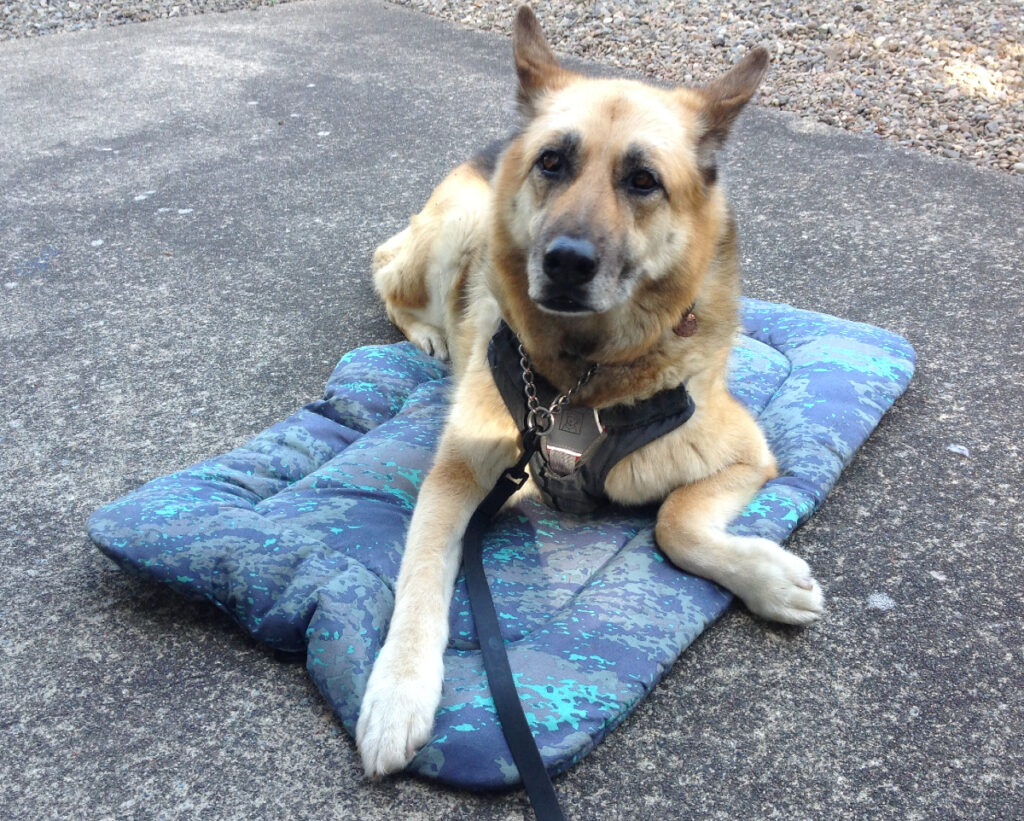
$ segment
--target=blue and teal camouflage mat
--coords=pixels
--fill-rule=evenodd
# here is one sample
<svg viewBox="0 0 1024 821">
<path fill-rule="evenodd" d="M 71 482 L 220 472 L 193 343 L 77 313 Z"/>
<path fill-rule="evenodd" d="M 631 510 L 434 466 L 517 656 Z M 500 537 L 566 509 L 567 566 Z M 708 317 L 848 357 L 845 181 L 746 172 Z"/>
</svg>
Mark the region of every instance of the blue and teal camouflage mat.
<svg viewBox="0 0 1024 821">
<path fill-rule="evenodd" d="M 341 358 L 324 396 L 235 450 L 147 484 L 93 514 L 88 532 L 99 548 L 127 571 L 165 583 L 182 595 L 211 601 L 254 637 L 283 652 L 304 653 L 309 673 L 350 734 L 354 729 L 369 670 L 386 634 L 406 528 L 446 415 L 447 368 L 407 343 L 359 348 Z M 485 562 L 519 692 L 543 757 L 551 772 L 561 772 L 583 757 L 630 713 L 695 637 L 727 608 L 731 595 L 710 582 L 682 573 L 666 561 L 653 542 L 654 509 L 614 510 L 580 520 L 528 501 L 496 517 L 485 546 Z M 879 328 L 749 299 L 743 304 L 743 333 L 731 358 L 731 390 L 756 414 L 780 463 L 781 476 L 767 484 L 732 525 L 733 530 L 782 541 L 820 506 L 842 469 L 907 385 L 913 373 L 914 352 L 905 339 Z M 477 645 L 464 582 L 460 577 L 451 608 L 451 641 L 445 657 L 445 685 L 433 737 L 410 764 L 410 771 L 460 787 L 486 789 L 516 785 L 519 779 L 494 711 Z"/>
</svg>

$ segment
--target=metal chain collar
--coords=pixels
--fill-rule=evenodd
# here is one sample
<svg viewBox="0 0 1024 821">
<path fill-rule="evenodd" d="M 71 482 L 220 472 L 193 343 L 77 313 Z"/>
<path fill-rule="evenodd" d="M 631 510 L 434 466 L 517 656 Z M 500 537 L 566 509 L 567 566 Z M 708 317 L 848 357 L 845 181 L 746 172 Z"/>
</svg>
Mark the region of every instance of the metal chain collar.
<svg viewBox="0 0 1024 821">
<path fill-rule="evenodd" d="M 594 362 L 579 379 L 576 384 L 565 393 L 559 396 L 546 408 L 541 405 L 537 395 L 534 375 L 529 358 L 520 341 L 518 348 L 528 412 L 526 424 L 528 429 L 542 436 L 550 431 L 555 419 L 565 406 L 569 405 L 582 387 L 588 383 L 599 367 Z"/>
</svg>

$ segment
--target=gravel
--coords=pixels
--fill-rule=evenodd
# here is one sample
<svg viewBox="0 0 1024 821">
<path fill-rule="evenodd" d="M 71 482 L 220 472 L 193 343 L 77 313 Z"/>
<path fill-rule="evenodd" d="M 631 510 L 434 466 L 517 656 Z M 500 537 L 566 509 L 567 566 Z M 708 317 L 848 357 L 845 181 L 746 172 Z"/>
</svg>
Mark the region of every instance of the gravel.
<svg viewBox="0 0 1024 821">
<path fill-rule="evenodd" d="M 861 133 L 944 157 L 1024 176 L 1024 0 L 953 2 L 946 0 L 832 0 L 785 4 L 764 0 L 709 2 L 702 0 L 628 0 L 611 3 L 560 1 L 533 4 L 547 35 L 558 53 L 595 61 L 670 82 L 701 84 L 726 68 L 755 44 L 769 46 L 774 63 L 758 97 L 759 104 L 789 111 L 813 121 Z M 278 4 L 270 0 L 0 0 L 0 39 L 216 11 Z M 496 0 L 391 0 L 474 29 L 509 33 L 513 4 Z"/>
<path fill-rule="evenodd" d="M 700 0 L 628 0 L 624 2 L 563 2 L 535 4 L 542 25 L 556 51 L 673 82 L 699 85 L 725 69 L 756 44 L 769 47 L 773 64 L 759 94 L 759 104 L 790 111 L 827 125 L 867 134 L 946 157 L 1019 174 L 1024 173 L 1024 1 L 952 3 L 944 0 L 826 0 L 787 4 L 766 0 L 707 2 Z M 468 3 L 449 0 L 397 0 L 401 3 L 477 29 L 510 32 L 509 5 L 490 0 Z"/>
<path fill-rule="evenodd" d="M 277 5 L 287 0 L 183 0 L 0 0 L 0 41 L 44 34 L 155 20 L 211 12 L 217 12 Z"/>
</svg>

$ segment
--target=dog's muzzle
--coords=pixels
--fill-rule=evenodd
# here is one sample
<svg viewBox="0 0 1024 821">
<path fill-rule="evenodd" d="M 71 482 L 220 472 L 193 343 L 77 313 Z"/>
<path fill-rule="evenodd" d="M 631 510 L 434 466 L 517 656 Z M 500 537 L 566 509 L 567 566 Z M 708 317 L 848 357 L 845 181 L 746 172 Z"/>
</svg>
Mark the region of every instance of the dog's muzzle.
<svg viewBox="0 0 1024 821">
<path fill-rule="evenodd" d="M 593 243 L 586 239 L 560 234 L 546 246 L 542 259 L 542 267 L 546 280 L 543 297 L 540 301 L 541 306 L 552 311 L 570 313 L 591 311 L 586 286 L 593 280 L 599 268 L 600 258 L 597 250 Z"/>
</svg>

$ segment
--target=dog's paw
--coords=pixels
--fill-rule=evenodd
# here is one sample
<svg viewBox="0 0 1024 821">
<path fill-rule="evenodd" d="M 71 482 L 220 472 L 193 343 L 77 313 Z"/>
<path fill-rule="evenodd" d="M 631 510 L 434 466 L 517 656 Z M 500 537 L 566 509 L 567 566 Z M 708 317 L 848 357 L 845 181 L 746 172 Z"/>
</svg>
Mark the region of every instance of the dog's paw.
<svg viewBox="0 0 1024 821">
<path fill-rule="evenodd" d="M 739 596 L 751 611 L 766 619 L 794 625 L 807 625 L 819 619 L 824 611 L 824 598 L 820 586 L 813 578 L 808 564 L 801 558 L 787 551 L 777 544 L 766 539 L 744 539 L 743 559 L 738 563 L 730 589 Z"/>
<path fill-rule="evenodd" d="M 442 361 L 446 361 L 450 358 L 445 337 L 437 328 L 422 323 L 409 331 L 409 340 L 426 353 Z"/>
<path fill-rule="evenodd" d="M 412 759 L 419 748 L 429 740 L 441 695 L 443 664 L 440 660 L 437 666 L 426 663 L 415 665 L 400 665 L 393 663 L 385 646 L 373 669 L 362 702 L 356 730 L 357 743 L 365 772 L 370 777 L 378 777 L 402 770 Z M 414 671 L 412 675 L 399 675 L 398 669 L 409 670 L 411 666 Z"/>
</svg>

